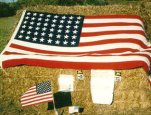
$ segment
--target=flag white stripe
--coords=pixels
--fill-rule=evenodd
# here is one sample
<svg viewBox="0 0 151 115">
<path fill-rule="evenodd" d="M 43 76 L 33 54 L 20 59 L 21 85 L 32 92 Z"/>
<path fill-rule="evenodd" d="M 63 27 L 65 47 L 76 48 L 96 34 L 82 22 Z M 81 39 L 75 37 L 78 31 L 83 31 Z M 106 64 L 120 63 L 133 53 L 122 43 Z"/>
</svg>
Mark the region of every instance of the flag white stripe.
<svg viewBox="0 0 151 115">
<path fill-rule="evenodd" d="M 29 51 L 27 51 L 19 49 L 9 47 L 7 50 L 8 51 L 12 53 L 13 52 L 19 53 L 25 55 L 29 54 L 30 55 L 36 55 L 34 54 L 38 55 L 42 55 L 47 56 L 47 55 L 52 56 L 50 55 L 55 56 L 53 55 L 57 56 L 57 54 L 50 54 L 40 53 Z M 68 55 L 68 56 L 79 56 L 88 55 L 88 53 L 82 53 L 84 54 L 73 55 L 75 54 L 71 55 Z M 67 56 L 67 55 L 62 54 L 59 54 L 59 56 Z M 120 54 L 122 53 L 117 53 Z M 114 53 L 113 52 L 113 54 L 114 54 Z"/>
<path fill-rule="evenodd" d="M 32 55 L 35 54 L 43 55 L 47 55 L 49 54 L 39 53 L 32 52 L 30 51 L 26 51 L 21 49 L 9 47 L 8 49 L 7 47 L 7 51 L 12 52 L 14 52 L 22 54 L 28 54 Z"/>
<path fill-rule="evenodd" d="M 115 39 L 121 38 L 119 39 L 125 39 L 129 38 L 139 40 L 143 42 L 145 44 L 147 44 L 148 43 L 145 37 L 145 36 L 138 34 L 126 34 L 122 33 L 124 34 L 119 34 L 105 35 L 94 36 L 86 37 L 81 37 L 80 39 L 80 43 L 88 42 L 92 42 L 101 40 L 105 40 L 112 39 L 110 40 Z"/>
<path fill-rule="evenodd" d="M 36 95 L 26 96 L 28 97 L 24 96 L 22 97 L 21 100 L 22 101 L 32 98 L 37 97 L 37 93 L 34 94 Z M 52 94 L 52 92 L 46 92 L 48 93 L 38 94 L 38 96 L 49 95 L 47 94 Z"/>
<path fill-rule="evenodd" d="M 21 105 L 24 106 L 22 107 L 26 106 L 39 103 L 46 101 L 52 101 L 53 98 L 47 98 L 49 99 L 45 99 L 33 102 Z"/>
<path fill-rule="evenodd" d="M 22 100 L 21 104 L 22 102 L 22 104 L 27 103 L 33 101 L 41 100 L 45 98 L 52 98 L 52 94 L 51 96 L 50 94 L 45 96 L 39 97 L 34 96 L 36 97 L 34 98 L 28 98 L 28 100 Z"/>
<path fill-rule="evenodd" d="M 144 31 L 144 29 L 142 27 L 138 26 L 108 26 L 106 27 L 84 27 L 82 28 L 82 32 L 98 32 L 111 31 L 115 31 L 128 30 L 139 30 Z"/>
<path fill-rule="evenodd" d="M 36 88 L 36 86 L 32 86 L 34 87 L 30 87 L 29 90 Z"/>
<path fill-rule="evenodd" d="M 35 92 L 33 92 L 31 93 L 26 94 L 26 92 L 22 97 L 22 98 L 27 96 L 34 95 L 37 93 Z"/>
<path fill-rule="evenodd" d="M 121 19 L 117 18 L 112 19 L 114 18 L 104 18 L 102 19 L 84 19 L 84 23 L 86 24 L 86 23 L 90 24 L 88 23 L 98 23 L 96 24 L 103 23 L 110 23 L 117 22 L 121 23 L 119 22 L 130 23 L 137 23 L 142 25 L 143 27 L 143 22 L 141 20 L 137 19 L 127 18 L 128 19 L 124 18 L 119 18 Z"/>
<path fill-rule="evenodd" d="M 24 93 L 33 93 L 31 92 L 36 91 L 36 88 L 32 89 L 30 89 L 26 92 Z"/>
</svg>

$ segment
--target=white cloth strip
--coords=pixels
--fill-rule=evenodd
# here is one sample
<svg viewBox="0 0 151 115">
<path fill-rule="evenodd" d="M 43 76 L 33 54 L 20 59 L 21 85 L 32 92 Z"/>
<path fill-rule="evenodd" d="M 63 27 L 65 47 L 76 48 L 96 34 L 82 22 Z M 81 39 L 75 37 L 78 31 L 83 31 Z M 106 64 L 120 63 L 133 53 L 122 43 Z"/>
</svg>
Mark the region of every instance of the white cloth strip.
<svg viewBox="0 0 151 115">
<path fill-rule="evenodd" d="M 82 28 L 82 32 L 100 32 L 111 31 L 115 31 L 128 30 L 139 30 L 144 31 L 144 29 L 142 27 L 138 26 L 108 26 L 106 27 L 86 27 Z"/>
<path fill-rule="evenodd" d="M 32 98 L 37 97 L 37 96 L 36 92 L 35 95 L 27 96 L 22 96 L 21 101 L 26 100 Z M 51 92 L 46 92 L 48 93 L 39 94 L 37 95 L 41 96 L 49 94 L 51 94 Z"/>
<path fill-rule="evenodd" d="M 45 101 L 49 102 L 47 101 L 52 101 L 52 98 L 48 98 L 48 99 L 39 100 L 39 101 L 32 102 L 25 104 L 22 105 L 23 107 L 34 104 L 40 103 Z"/>
<path fill-rule="evenodd" d="M 145 37 L 145 36 L 138 34 L 126 34 L 122 33 L 124 34 L 118 34 L 106 35 L 92 36 L 85 37 L 81 37 L 80 40 L 81 43 L 86 42 L 92 42 L 100 40 L 117 39 L 120 38 L 121 39 L 125 39 L 130 38 L 134 39 L 139 40 L 146 44 L 148 43 Z"/>
<path fill-rule="evenodd" d="M 35 96 L 35 98 L 29 97 L 28 99 L 24 99 L 22 100 L 22 104 L 25 103 L 27 103 L 33 101 L 40 100 L 46 98 L 51 98 L 53 97 L 49 95 L 51 94 L 48 95 L 39 97 Z"/>
<path fill-rule="evenodd" d="M 88 23 L 99 23 L 97 24 L 102 23 L 110 23 L 117 22 L 121 23 L 119 22 L 132 23 L 137 23 L 142 25 L 143 26 L 144 26 L 141 20 L 137 19 L 132 19 L 131 17 L 131 19 L 129 18 L 125 19 L 127 18 L 122 18 L 118 19 L 120 18 L 115 19 L 117 18 L 112 19 L 111 17 L 111 19 L 107 18 L 102 18 L 104 19 L 84 19 L 84 23 L 86 24 L 86 23 L 90 24 Z"/>
</svg>

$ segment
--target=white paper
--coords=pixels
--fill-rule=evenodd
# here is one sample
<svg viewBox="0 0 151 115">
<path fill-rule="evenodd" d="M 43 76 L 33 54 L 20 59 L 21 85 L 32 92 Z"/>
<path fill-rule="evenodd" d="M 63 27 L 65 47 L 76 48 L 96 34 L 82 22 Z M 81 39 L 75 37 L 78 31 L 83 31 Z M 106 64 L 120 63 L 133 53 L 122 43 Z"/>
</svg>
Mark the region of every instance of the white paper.
<svg viewBox="0 0 151 115">
<path fill-rule="evenodd" d="M 70 114 L 74 113 L 79 112 L 79 106 L 72 106 L 70 107 L 69 108 L 69 112 Z"/>
<path fill-rule="evenodd" d="M 73 75 L 69 75 L 61 74 L 60 75 L 58 79 L 59 87 L 59 91 L 69 92 L 74 91 L 74 79 Z"/>
<path fill-rule="evenodd" d="M 91 83 L 90 81 L 91 85 L 90 83 L 91 87 L 91 91 L 92 99 L 93 103 L 100 104 L 111 104 L 113 100 L 113 95 L 114 85 L 114 81 L 115 71 L 113 70 L 91 70 Z"/>
</svg>

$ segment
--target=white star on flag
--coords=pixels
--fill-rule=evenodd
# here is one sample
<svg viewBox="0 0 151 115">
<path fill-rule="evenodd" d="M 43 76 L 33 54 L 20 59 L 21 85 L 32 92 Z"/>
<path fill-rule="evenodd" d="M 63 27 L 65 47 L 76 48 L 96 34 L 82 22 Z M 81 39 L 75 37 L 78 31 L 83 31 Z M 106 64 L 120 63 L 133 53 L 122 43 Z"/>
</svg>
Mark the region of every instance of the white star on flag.
<svg viewBox="0 0 151 115">
<path fill-rule="evenodd" d="M 65 45 L 69 44 L 68 43 L 66 40 L 62 43 Z"/>
<path fill-rule="evenodd" d="M 30 26 L 27 28 L 31 29 L 34 27 Z"/>
<path fill-rule="evenodd" d="M 58 18 L 60 16 L 56 15 L 55 14 L 54 18 Z"/>
<path fill-rule="evenodd" d="M 77 42 L 73 41 L 72 40 L 71 45 L 75 45 L 75 43 Z"/>
<path fill-rule="evenodd" d="M 60 29 L 56 31 L 59 33 L 61 33 L 63 31 Z"/>
<path fill-rule="evenodd" d="M 30 15 L 32 13 L 28 12 L 27 15 Z"/>
<path fill-rule="evenodd" d="M 42 19 L 43 18 L 38 18 L 38 21 L 41 21 Z"/>
<path fill-rule="evenodd" d="M 75 17 L 71 16 L 68 18 L 72 20 L 72 19 Z"/>
<path fill-rule="evenodd" d="M 24 36 L 20 35 L 19 34 L 19 38 L 22 38 Z"/>
<path fill-rule="evenodd" d="M 49 44 L 50 43 L 53 41 L 50 39 L 47 40 Z"/>
<path fill-rule="evenodd" d="M 61 38 L 61 35 L 59 34 L 55 36 L 57 37 L 55 38 Z"/>
<path fill-rule="evenodd" d="M 35 17 L 32 17 L 31 20 L 35 20 Z"/>
<path fill-rule="evenodd" d="M 60 23 L 64 23 L 64 20 L 60 20 Z"/>
<path fill-rule="evenodd" d="M 46 33 L 43 32 L 42 31 L 41 36 L 45 36 Z"/>
<path fill-rule="evenodd" d="M 24 33 L 26 31 L 22 30 L 21 29 L 20 33 Z"/>
<path fill-rule="evenodd" d="M 44 20 L 48 22 L 50 20 L 47 18 Z"/>
<path fill-rule="evenodd" d="M 59 46 L 60 42 L 58 39 L 56 42 L 55 40 L 55 44 L 58 44 Z"/>
<path fill-rule="evenodd" d="M 33 39 L 32 37 L 33 41 L 34 41 L 38 40 L 37 39 L 35 36 Z"/>
<path fill-rule="evenodd" d="M 54 28 L 52 28 L 51 27 L 50 32 L 53 32 L 54 30 Z"/>
<path fill-rule="evenodd" d="M 38 13 L 34 13 L 33 16 L 36 16 L 37 14 Z"/>
<path fill-rule="evenodd" d="M 26 36 L 25 39 L 29 40 L 30 37 L 28 36 Z"/>
<path fill-rule="evenodd" d="M 39 30 L 41 28 L 37 27 L 36 26 L 36 30 Z"/>
<path fill-rule="evenodd" d="M 27 34 L 31 34 L 31 31 L 28 31 Z"/>
<path fill-rule="evenodd" d="M 65 39 L 69 39 L 67 38 L 70 36 L 66 35 L 64 37 Z"/>
<path fill-rule="evenodd" d="M 65 33 L 69 33 L 70 31 L 71 30 L 66 30 Z"/>
<path fill-rule="evenodd" d="M 44 42 L 44 38 L 42 38 L 41 37 L 40 42 Z"/>
<path fill-rule="evenodd" d="M 66 16 L 63 16 L 62 19 L 66 19 Z"/>
<path fill-rule="evenodd" d="M 35 33 L 34 31 L 34 35 L 38 35 L 38 34 L 37 30 Z"/>
<path fill-rule="evenodd" d="M 53 34 L 51 33 L 47 35 L 49 35 L 49 37 L 53 37 Z"/>
<path fill-rule="evenodd" d="M 25 16 L 25 19 L 29 19 L 28 15 L 26 18 Z"/>
</svg>

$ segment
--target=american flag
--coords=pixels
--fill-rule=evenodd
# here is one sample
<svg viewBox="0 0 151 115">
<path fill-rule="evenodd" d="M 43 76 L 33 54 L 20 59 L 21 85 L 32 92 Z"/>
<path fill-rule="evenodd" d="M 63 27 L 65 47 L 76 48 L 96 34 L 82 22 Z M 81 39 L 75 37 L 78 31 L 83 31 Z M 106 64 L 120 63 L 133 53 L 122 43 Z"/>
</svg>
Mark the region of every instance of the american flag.
<svg viewBox="0 0 151 115">
<path fill-rule="evenodd" d="M 21 96 L 21 101 L 22 107 L 25 107 L 38 104 L 41 103 L 48 102 L 52 102 L 53 100 L 53 95 L 51 89 L 51 85 L 49 81 L 45 82 L 38 84 L 37 85 L 30 88 Z"/>
<path fill-rule="evenodd" d="M 10 41 L 6 47 L 1 54 L 0 58 L 1 60 L 1 67 L 5 68 L 14 66 L 19 65 L 27 65 L 48 67 L 55 68 L 85 69 L 130 69 L 132 68 L 143 67 L 147 72 L 150 68 L 151 53 L 150 55 L 151 48 L 149 43 L 148 43 L 144 29 L 143 20 L 139 16 L 133 15 L 111 15 L 89 16 L 85 16 L 68 14 L 56 14 L 28 11 L 24 11 L 22 16 L 14 33 Z"/>
</svg>

